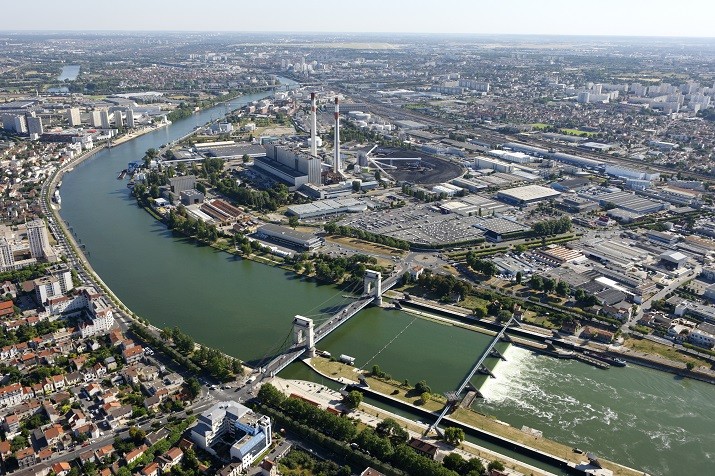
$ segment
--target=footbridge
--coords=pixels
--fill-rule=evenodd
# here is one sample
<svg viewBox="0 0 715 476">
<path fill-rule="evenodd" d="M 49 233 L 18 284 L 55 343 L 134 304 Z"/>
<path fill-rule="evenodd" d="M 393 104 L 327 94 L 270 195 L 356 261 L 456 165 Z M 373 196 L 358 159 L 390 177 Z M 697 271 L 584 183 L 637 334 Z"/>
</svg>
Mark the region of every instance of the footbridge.
<svg viewBox="0 0 715 476">
<path fill-rule="evenodd" d="M 437 430 L 438 426 L 441 421 L 459 402 L 459 398 L 462 393 L 469 384 L 471 380 L 477 372 L 481 371 L 493 377 L 493 374 L 484 365 L 485 359 L 490 356 L 495 356 L 504 358 L 495 347 L 498 342 L 503 339 L 508 339 L 506 332 L 509 326 L 513 324 L 520 325 L 516 319 L 513 317 L 506 322 L 498 333 L 494 337 L 490 343 L 480 356 L 454 392 L 450 392 L 447 403 L 441 413 L 436 420 L 425 432 L 426 435 L 433 430 Z"/>
<path fill-rule="evenodd" d="M 383 282 L 381 272 L 366 270 L 363 280 L 363 293 L 349 304 L 328 318 L 316 328 L 313 319 L 299 315 L 294 316 L 292 334 L 292 344 L 285 351 L 278 355 L 260 369 L 260 377 L 270 377 L 274 376 L 302 355 L 306 354 L 311 357 L 315 355 L 315 345 L 321 340 L 350 319 L 363 309 L 371 304 L 382 305 L 382 294 L 393 287 L 401 279 L 402 270 L 398 269 Z"/>
</svg>

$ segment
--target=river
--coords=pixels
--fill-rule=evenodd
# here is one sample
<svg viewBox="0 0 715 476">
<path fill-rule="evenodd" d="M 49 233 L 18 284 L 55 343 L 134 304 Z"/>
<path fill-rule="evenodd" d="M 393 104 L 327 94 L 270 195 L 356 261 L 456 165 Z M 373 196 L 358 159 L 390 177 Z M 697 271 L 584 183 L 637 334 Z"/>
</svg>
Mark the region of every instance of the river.
<svg viewBox="0 0 715 476">
<path fill-rule="evenodd" d="M 60 74 L 58 78 L 59 81 L 63 81 L 68 80 L 73 81 L 78 77 L 80 70 L 80 65 L 67 65 L 63 66 Z"/>
<path fill-rule="evenodd" d="M 294 314 L 314 315 L 343 300 L 341 290 L 300 280 L 283 270 L 242 260 L 174 235 L 135 204 L 124 182 L 115 178 L 128 162 L 140 159 L 147 149 L 168 143 L 225 112 L 221 105 L 97 154 L 63 177 L 61 214 L 89 252 L 89 261 L 100 276 L 131 309 L 160 327 L 178 325 L 199 341 L 251 362 L 260 361 L 288 339 Z M 517 352 L 497 368 L 497 379 L 486 384 L 490 397 L 482 410 L 519 427 L 524 424 L 543 430 L 545 435 L 593 451 L 606 458 L 649 469 L 656 474 L 695 474 L 707 467 L 712 455 L 712 425 L 685 414 L 688 407 L 694 415 L 715 416 L 715 388 L 699 382 L 674 382 L 672 375 L 636 367 L 598 371 L 582 364 L 534 356 Z M 454 389 L 489 340 L 476 332 L 415 318 L 402 312 L 368 308 L 319 343 L 319 348 L 354 356 L 358 366 L 377 364 L 396 378 L 414 383 L 424 378 L 436 393 Z M 587 423 L 556 428 L 579 417 L 578 407 L 590 406 L 599 412 L 604 397 L 618 418 L 606 426 Z M 655 421 L 671 436 L 670 449 L 654 437 Z M 266 95 L 258 93 L 231 101 L 228 107 L 235 108 Z M 687 458 L 681 455 L 683 434 L 696 443 Z M 574 399 L 572 418 L 558 405 L 560 399 Z M 501 373 L 522 362 L 532 371 L 520 370 L 517 377 Z M 593 384 L 576 385 L 577 372 L 586 372 Z M 315 375 L 295 366 L 287 368 L 285 375 Z M 519 398 L 501 398 L 523 387 L 532 390 L 519 392 Z M 637 395 L 628 392 L 639 381 Z M 511 382 L 519 388 L 500 387 Z"/>
</svg>

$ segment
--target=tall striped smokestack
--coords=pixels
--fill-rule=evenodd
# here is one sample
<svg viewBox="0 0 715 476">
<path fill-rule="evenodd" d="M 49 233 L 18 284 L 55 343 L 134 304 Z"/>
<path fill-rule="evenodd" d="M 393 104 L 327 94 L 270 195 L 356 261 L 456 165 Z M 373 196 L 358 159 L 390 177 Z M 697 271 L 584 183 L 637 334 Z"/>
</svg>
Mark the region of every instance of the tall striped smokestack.
<svg viewBox="0 0 715 476">
<path fill-rule="evenodd" d="M 335 129 L 334 146 L 334 150 L 333 171 L 336 173 L 340 173 L 340 148 L 339 117 L 339 101 L 338 97 L 335 97 Z"/>
<path fill-rule="evenodd" d="M 317 122 L 316 101 L 315 94 L 313 91 L 311 94 L 311 156 L 317 156 L 317 145 L 316 141 L 317 127 Z"/>
</svg>

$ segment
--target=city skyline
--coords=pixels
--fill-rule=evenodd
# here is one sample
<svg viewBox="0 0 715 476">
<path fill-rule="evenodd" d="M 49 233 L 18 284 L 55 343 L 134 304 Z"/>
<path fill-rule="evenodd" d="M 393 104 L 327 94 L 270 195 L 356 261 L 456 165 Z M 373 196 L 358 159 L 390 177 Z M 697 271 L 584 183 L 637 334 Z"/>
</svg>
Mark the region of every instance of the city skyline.
<svg viewBox="0 0 715 476">
<path fill-rule="evenodd" d="M 188 2 L 142 2 L 130 0 L 111 13 L 93 16 L 76 14 L 85 4 L 72 0 L 60 3 L 41 0 L 36 3 L 38 15 L 27 16 L 24 5 L 6 4 L 4 18 L 0 22 L 0 31 L 204 31 L 335 33 L 406 33 L 495 35 L 504 34 L 581 36 L 714 37 L 706 22 L 698 23 L 690 20 L 696 11 L 696 19 L 715 16 L 715 5 L 692 0 L 679 1 L 677 10 L 663 0 L 624 2 L 605 0 L 596 7 L 559 0 L 549 1 L 547 5 L 525 0 L 514 0 L 496 5 L 480 1 L 466 4 L 457 0 L 447 0 L 437 3 L 420 0 L 412 2 L 408 6 L 368 0 L 357 6 L 340 6 L 337 10 L 331 2 L 320 0 L 310 2 L 312 7 L 283 0 L 272 1 L 270 11 L 260 4 L 239 4 L 225 0 L 216 0 L 209 12 L 202 15 L 187 14 Z"/>
</svg>

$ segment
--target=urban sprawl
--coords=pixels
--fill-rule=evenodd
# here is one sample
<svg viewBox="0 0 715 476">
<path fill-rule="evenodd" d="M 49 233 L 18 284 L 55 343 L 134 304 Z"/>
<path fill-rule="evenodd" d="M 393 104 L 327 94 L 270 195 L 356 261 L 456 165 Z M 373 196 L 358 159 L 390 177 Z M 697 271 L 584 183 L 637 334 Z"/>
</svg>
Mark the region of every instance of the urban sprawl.
<svg viewBox="0 0 715 476">
<path fill-rule="evenodd" d="M 95 154 L 219 105 L 220 115 L 181 138 L 131 158 L 116 173 L 138 205 L 175 231 L 221 250 L 354 290 L 358 299 L 377 292 L 375 303 L 511 336 L 514 345 L 603 368 L 640 365 L 715 384 L 715 226 L 713 219 L 715 122 L 713 50 L 696 42 L 651 43 L 634 39 L 504 39 L 401 37 L 336 37 L 272 35 L 120 34 L 0 34 L 0 456 L 3 474 L 31 475 L 292 474 L 365 475 L 548 474 L 465 440 L 465 420 L 432 425 L 439 412 L 452 413 L 467 398 L 478 398 L 478 388 L 438 396 L 423 381 L 412 387 L 374 367 L 355 373 L 351 356 L 314 351 L 312 319 L 300 321 L 311 337 L 296 337 L 308 365 L 342 384 L 340 393 L 312 383 L 282 379 L 270 366 L 251 368 L 236 358 L 199 344 L 178 328 L 159 329 L 124 306 L 93 270 L 81 244 L 61 218 L 63 174 Z M 568 474 L 643 474 L 597 457 L 598 447 L 558 454 L 540 445 L 539 431 L 523 428 L 517 444 L 562 460 Z M 366 391 L 391 395 L 398 401 L 435 412 L 426 423 L 407 420 L 361 401 Z M 375 276 L 400 278 L 391 290 L 367 289 Z M 235 108 L 230 101 L 250 93 L 262 97 Z"/>
</svg>

